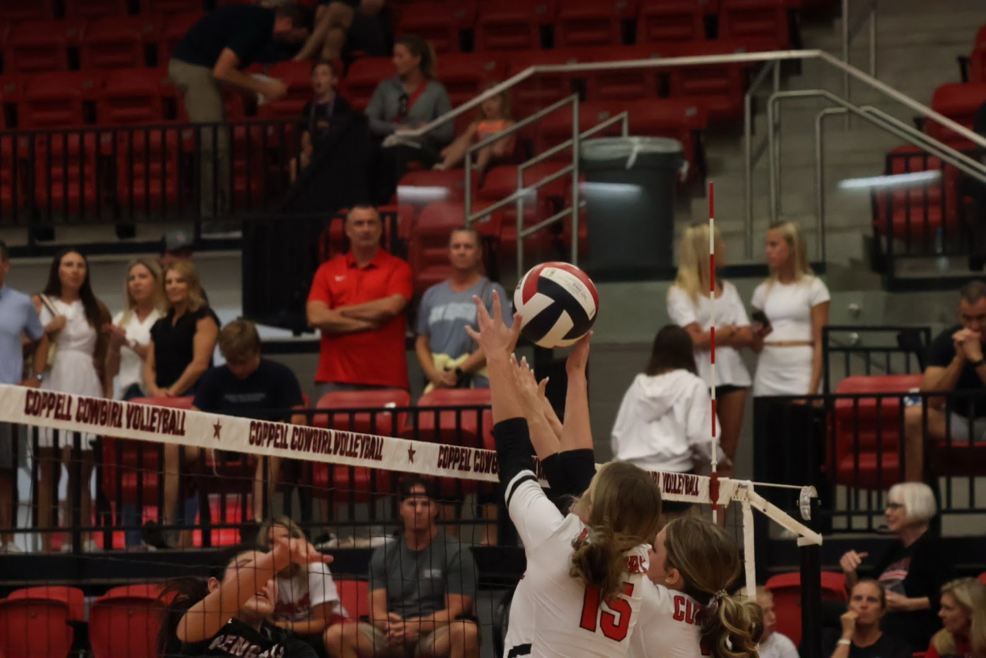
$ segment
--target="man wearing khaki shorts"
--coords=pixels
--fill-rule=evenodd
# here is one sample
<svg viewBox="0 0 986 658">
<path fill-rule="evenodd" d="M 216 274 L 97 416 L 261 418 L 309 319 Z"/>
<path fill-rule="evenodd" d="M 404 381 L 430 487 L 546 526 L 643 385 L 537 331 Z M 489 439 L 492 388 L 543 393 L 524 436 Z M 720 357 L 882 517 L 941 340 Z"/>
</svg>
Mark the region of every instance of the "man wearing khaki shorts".
<svg viewBox="0 0 986 658">
<path fill-rule="evenodd" d="M 217 124 L 225 121 L 220 84 L 224 84 L 274 100 L 284 95 L 286 87 L 283 81 L 244 74 L 240 70 L 257 60 L 268 64 L 285 57 L 283 45 L 302 43 L 311 33 L 312 13 L 308 7 L 294 2 L 273 9 L 247 4 L 225 5 L 207 14 L 192 26 L 175 47 L 168 65 L 168 77 L 182 95 L 185 109 L 191 122 Z M 229 138 L 225 129 L 217 130 L 205 129 L 200 132 L 200 203 L 202 215 L 211 217 L 224 213 L 229 203 Z"/>
<path fill-rule="evenodd" d="M 404 528 L 401 538 L 375 550 L 370 560 L 369 591 L 371 608 L 369 624 L 335 624 L 326 631 L 325 648 L 332 658 L 349 658 L 360 656 L 395 658 L 409 656 L 429 656 L 437 658 L 479 658 L 479 638 L 477 624 L 471 618 L 477 585 L 475 566 L 471 551 L 457 540 L 438 530 L 435 519 L 439 506 L 433 499 L 428 481 L 409 475 L 400 484 L 400 513 Z"/>
</svg>

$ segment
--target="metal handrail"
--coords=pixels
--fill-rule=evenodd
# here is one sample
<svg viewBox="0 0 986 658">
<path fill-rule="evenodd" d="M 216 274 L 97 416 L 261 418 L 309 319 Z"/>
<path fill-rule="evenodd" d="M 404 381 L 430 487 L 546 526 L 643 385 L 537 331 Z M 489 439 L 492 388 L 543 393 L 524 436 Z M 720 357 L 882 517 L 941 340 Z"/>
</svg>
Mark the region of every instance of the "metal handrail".
<svg viewBox="0 0 986 658">
<path fill-rule="evenodd" d="M 843 61 L 847 63 L 851 61 L 850 45 L 863 24 L 869 22 L 869 63 L 870 75 L 874 77 L 877 75 L 877 54 L 876 50 L 877 34 L 877 0 L 867 0 L 862 10 L 857 12 L 858 18 L 851 20 L 850 11 L 850 0 L 842 0 L 842 18 L 841 25 L 842 53 Z M 843 72 L 843 97 L 847 100 L 851 100 L 851 86 L 848 72 Z M 849 126 L 849 119 L 847 114 L 846 128 Z"/>
</svg>

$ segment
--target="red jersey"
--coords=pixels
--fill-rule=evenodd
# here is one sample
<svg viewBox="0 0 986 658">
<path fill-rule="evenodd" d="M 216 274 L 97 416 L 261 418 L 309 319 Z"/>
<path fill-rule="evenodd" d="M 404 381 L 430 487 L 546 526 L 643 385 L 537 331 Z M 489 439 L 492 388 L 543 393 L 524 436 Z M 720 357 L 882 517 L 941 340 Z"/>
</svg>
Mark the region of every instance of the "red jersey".
<svg viewBox="0 0 986 658">
<path fill-rule="evenodd" d="M 334 382 L 371 384 L 408 389 L 408 380 L 405 347 L 405 320 L 402 312 L 375 330 L 341 334 L 321 333 L 319 362 L 315 378 L 316 382 Z M 367 266 L 362 268 L 357 266 L 350 252 L 327 261 L 320 266 L 314 277 L 308 301 L 323 301 L 332 309 L 364 303 L 399 294 L 409 300 L 412 295 L 412 281 L 411 268 L 407 262 L 380 249 Z"/>
</svg>

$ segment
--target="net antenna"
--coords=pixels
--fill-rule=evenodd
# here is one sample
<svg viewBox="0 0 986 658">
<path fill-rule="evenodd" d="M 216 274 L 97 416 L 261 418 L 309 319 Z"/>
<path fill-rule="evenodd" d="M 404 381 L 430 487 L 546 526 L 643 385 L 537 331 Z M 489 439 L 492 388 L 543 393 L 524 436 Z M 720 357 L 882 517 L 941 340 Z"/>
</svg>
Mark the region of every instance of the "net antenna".
<svg viewBox="0 0 986 658">
<path fill-rule="evenodd" d="M 711 402 L 711 472 L 714 479 L 718 477 L 718 453 L 719 443 L 716 430 L 717 418 L 717 405 L 716 392 L 717 388 L 715 358 L 715 310 L 716 302 L 715 277 L 715 234 L 714 211 L 714 183 L 710 180 L 708 184 L 709 214 L 709 275 L 710 297 L 710 380 Z M 712 499 L 712 519 L 714 523 L 718 522 L 718 500 Z"/>
</svg>

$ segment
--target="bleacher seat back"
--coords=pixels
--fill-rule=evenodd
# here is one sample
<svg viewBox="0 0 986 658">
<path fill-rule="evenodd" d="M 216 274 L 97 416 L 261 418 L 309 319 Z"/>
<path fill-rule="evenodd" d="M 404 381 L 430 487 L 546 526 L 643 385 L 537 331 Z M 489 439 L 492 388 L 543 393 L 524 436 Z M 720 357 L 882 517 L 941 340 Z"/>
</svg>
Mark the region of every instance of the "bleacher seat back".
<svg viewBox="0 0 986 658">
<path fill-rule="evenodd" d="M 140 584 L 114 588 L 91 603 L 88 622 L 90 643 L 94 658 L 112 658 L 125 655 L 129 658 L 158 658 L 157 637 L 165 612 L 165 602 L 159 598 L 162 587 L 156 584 Z"/>
<path fill-rule="evenodd" d="M 489 53 L 466 53 L 439 58 L 437 64 L 437 78 L 445 88 L 453 108 L 470 100 L 482 92 L 489 82 L 503 80 L 505 73 L 505 64 L 503 59 Z"/>
<path fill-rule="evenodd" d="M 81 126 L 85 120 L 83 103 L 93 97 L 100 90 L 100 78 L 91 72 L 75 71 L 37 73 L 27 77 L 20 95 L 18 106 L 18 128 L 25 129 L 64 128 Z"/>
<path fill-rule="evenodd" d="M 931 108 L 966 128 L 971 130 L 973 126 L 975 115 L 980 106 L 986 101 L 986 82 L 973 83 L 946 83 L 936 88 L 932 97 Z M 948 142 L 968 142 L 966 138 L 928 117 L 925 121 L 925 131 L 928 135 L 940 140 Z"/>
<path fill-rule="evenodd" d="M 687 42 L 705 39 L 704 12 L 703 3 L 699 0 L 642 0 L 637 20 L 636 43 L 641 44 L 649 43 L 661 45 L 671 42 Z"/>
<path fill-rule="evenodd" d="M 360 619 L 367 617 L 370 613 L 370 603 L 368 587 L 368 582 L 364 580 L 344 579 L 337 579 L 335 582 L 339 596 L 340 602 L 350 617 Z"/>
<path fill-rule="evenodd" d="M 116 68 L 140 67 L 146 64 L 144 44 L 156 42 L 159 38 L 162 24 L 161 17 L 153 15 L 129 16 L 119 15 L 89 21 L 80 48 L 80 63 L 82 69 L 97 68 L 109 69 Z"/>
<path fill-rule="evenodd" d="M 51 0 L 4 0 L 0 5 L 0 21 L 22 22 L 29 21 L 53 20 L 54 14 Z"/>
<path fill-rule="evenodd" d="M 634 14 L 632 3 L 625 0 L 567 0 L 560 3 L 555 20 L 555 39 L 554 46 L 563 48 L 619 45 L 622 40 L 622 30 L 621 19 L 626 15 Z"/>
<path fill-rule="evenodd" d="M 385 436 L 394 436 L 404 424 L 406 412 L 395 412 L 341 414 L 330 416 L 326 414 L 316 414 L 313 419 L 313 426 Z M 382 409 L 388 407 L 408 407 L 410 403 L 410 395 L 404 389 L 381 389 L 364 391 L 335 391 L 322 396 L 317 403 L 317 409 L 344 410 L 366 408 Z"/>
<path fill-rule="evenodd" d="M 800 641 L 802 632 L 801 621 L 800 576 L 799 572 L 790 572 L 774 575 L 768 579 L 764 586 L 772 593 L 777 620 L 776 630 L 790 638 L 797 646 Z M 845 602 L 847 597 L 844 587 L 844 577 L 842 573 L 821 571 L 821 591 L 823 600 Z"/>
<path fill-rule="evenodd" d="M 475 50 L 479 52 L 499 50 L 515 50 L 536 49 L 541 47 L 540 25 L 551 23 L 555 16 L 556 9 L 554 0 L 500 0 L 496 2 L 485 2 L 480 6 L 475 31 Z"/>
<path fill-rule="evenodd" d="M 60 20 L 58 21 L 34 21 L 18 24 L 15 29 L 11 29 L 7 39 L 4 54 L 4 71 L 26 73 L 45 71 L 64 71 L 69 69 L 68 48 L 77 44 L 82 35 L 86 21 L 74 20 Z"/>
<path fill-rule="evenodd" d="M 347 70 L 341 86 L 341 92 L 356 110 L 363 111 L 369 102 L 378 84 L 383 80 L 395 76 L 392 58 L 388 57 L 365 57 L 358 59 L 351 64 Z"/>
<path fill-rule="evenodd" d="M 167 72 L 163 69 L 132 68 L 107 71 L 104 76 L 104 82 L 96 100 L 96 122 L 102 125 L 128 125 L 161 123 L 164 119 L 164 106 L 161 98 L 167 94 Z"/>
<path fill-rule="evenodd" d="M 79 588 L 56 586 L 40 586 L 15 590 L 5 599 L 0 599 L 0 653 L 7 658 L 32 658 L 45 657 L 60 658 L 67 655 L 73 644 L 74 631 L 69 621 L 82 621 L 84 617 L 84 601 L 82 592 Z"/>
<path fill-rule="evenodd" d="M 414 34 L 430 42 L 437 53 L 441 54 L 459 51 L 459 30 L 460 20 L 456 15 L 456 10 L 463 12 L 469 11 L 466 7 L 449 8 L 449 2 L 435 2 L 427 0 L 423 2 L 416 2 L 402 8 L 397 26 L 397 34 Z M 475 16 L 475 6 L 471 11 Z"/>
<path fill-rule="evenodd" d="M 123 16 L 128 12 L 127 0 L 65 0 L 64 11 L 66 18 L 89 19 L 98 19 L 106 17 Z"/>
</svg>

